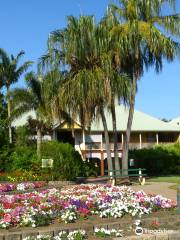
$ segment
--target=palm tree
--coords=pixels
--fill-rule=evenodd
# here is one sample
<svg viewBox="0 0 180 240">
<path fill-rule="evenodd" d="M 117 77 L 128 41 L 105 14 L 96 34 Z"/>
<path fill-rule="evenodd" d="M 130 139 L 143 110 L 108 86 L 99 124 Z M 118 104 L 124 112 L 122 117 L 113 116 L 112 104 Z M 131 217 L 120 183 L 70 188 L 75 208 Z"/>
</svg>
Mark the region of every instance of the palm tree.
<svg viewBox="0 0 180 240">
<path fill-rule="evenodd" d="M 49 113 L 46 109 L 46 104 L 44 94 L 44 87 L 42 79 L 36 75 L 32 72 L 31 72 L 26 75 L 26 80 L 27 88 L 16 88 L 12 90 L 9 94 L 12 100 L 12 113 L 11 120 L 18 118 L 24 114 L 32 110 L 36 112 L 36 119 L 30 119 L 30 123 L 31 127 L 32 125 L 36 127 L 37 137 L 37 155 L 39 159 L 41 154 L 42 133 L 44 128 L 45 128 L 46 124 L 45 124 L 49 118 Z"/>
<path fill-rule="evenodd" d="M 68 26 L 63 30 L 58 30 L 52 33 L 48 42 L 49 47 L 48 56 L 42 58 L 41 65 L 44 65 L 45 60 L 47 65 L 55 65 L 53 61 L 55 57 L 55 62 L 66 65 L 67 66 L 68 74 L 66 81 L 59 94 L 61 100 L 67 106 L 67 110 L 73 118 L 78 116 L 80 118 L 83 128 L 90 126 L 92 119 L 96 112 L 100 113 L 103 117 L 102 118 L 104 126 L 106 132 L 105 135 L 108 159 L 108 163 L 109 169 L 113 169 L 110 149 L 109 142 L 109 138 L 106 121 L 104 114 L 104 108 L 109 95 L 109 79 L 105 75 L 102 68 L 102 59 L 100 59 L 100 55 L 102 47 L 98 38 L 99 31 L 98 33 L 93 17 L 89 17 L 81 16 L 79 20 L 73 17 L 68 17 Z M 104 61 L 106 61 L 104 56 Z M 98 109 L 101 111 L 96 111 Z"/>
<path fill-rule="evenodd" d="M 119 56 L 119 47 L 118 43 L 119 43 L 118 39 L 113 38 L 111 34 L 111 31 L 114 26 L 117 22 L 113 15 L 108 12 L 98 25 L 98 28 L 101 34 L 101 41 L 103 44 L 104 48 L 104 52 L 108 56 L 108 60 L 105 65 L 108 70 L 106 74 L 109 77 L 110 81 L 110 90 L 111 94 L 110 101 L 108 104 L 108 108 L 111 114 L 112 118 L 113 131 L 114 139 L 114 149 L 115 169 L 117 174 L 119 175 L 120 166 L 119 162 L 118 147 L 118 136 L 117 132 L 116 115 L 115 106 L 120 104 L 120 102 L 124 101 L 124 104 L 127 104 L 129 97 L 130 82 L 128 77 L 127 74 L 123 73 L 120 64 L 119 66 L 120 58 L 123 59 L 123 56 Z"/>
<path fill-rule="evenodd" d="M 129 115 L 127 125 L 126 138 L 125 138 L 122 163 L 123 169 L 128 169 L 128 154 L 130 135 L 134 111 L 135 99 L 137 87 L 137 83 L 143 74 L 144 66 L 147 68 L 155 64 L 156 71 L 162 70 L 162 59 L 165 58 L 169 61 L 173 61 L 177 51 L 179 48 L 177 43 L 172 38 L 165 35 L 165 31 L 169 33 L 173 36 L 179 36 L 180 32 L 180 14 L 175 14 L 164 16 L 161 11 L 164 3 L 166 3 L 175 6 L 175 1 L 173 0 L 162 1 L 158 0 L 128 0 L 130 1 L 121 0 L 119 6 L 113 5 L 110 6 L 110 11 L 114 13 L 114 18 L 116 18 L 116 24 L 112 29 L 112 35 L 114 39 L 119 38 L 119 53 L 122 58 L 123 55 L 123 60 L 120 64 L 122 68 L 131 78 L 131 91 L 129 111 Z"/>
<path fill-rule="evenodd" d="M 111 48 L 112 44 L 108 29 L 103 24 L 95 25 L 93 17 L 85 17 L 81 16 L 79 20 L 73 17 L 68 17 L 68 25 L 66 29 L 53 32 L 50 36 L 48 43 L 49 48 L 47 55 L 42 57 L 40 63 L 41 67 L 46 67 L 51 68 L 64 65 L 67 66 L 68 76 L 59 94 L 62 103 L 68 107 L 67 111 L 71 114 L 73 118 L 78 116 L 80 118 L 83 128 L 86 126 L 90 126 L 92 120 L 95 115 L 97 118 L 101 117 L 103 123 L 109 171 L 113 169 L 109 140 L 109 137 L 104 109 L 104 108 L 109 105 L 112 113 L 115 139 L 114 150 L 116 158 L 115 164 L 116 170 L 120 169 L 118 162 L 117 135 L 116 124 L 115 107 L 114 102 L 117 95 L 117 92 L 120 99 L 120 93 L 124 93 L 125 86 L 128 86 L 124 82 L 128 83 L 127 76 L 122 76 L 116 72 L 119 70 L 112 64 L 114 56 L 113 51 Z"/>
<path fill-rule="evenodd" d="M 40 160 L 41 155 L 41 151 L 42 135 L 44 131 L 51 131 L 52 126 L 57 118 L 59 119 L 61 118 L 65 119 L 69 122 L 70 120 L 69 115 L 64 111 L 59 103 L 58 98 L 57 99 L 59 89 L 61 85 L 64 80 L 64 75 L 57 70 L 49 71 L 46 75 L 38 75 L 32 72 L 31 72 L 26 75 L 26 80 L 27 88 L 16 88 L 12 90 L 9 94 L 12 100 L 12 113 L 11 120 L 18 118 L 22 115 L 32 110 L 36 113 L 36 119 L 29 118 L 28 122 L 30 127 L 36 129 L 37 137 L 37 155 Z"/>
<path fill-rule="evenodd" d="M 27 61 L 22 64 L 23 65 L 18 66 L 19 62 L 21 58 L 25 53 L 24 51 L 20 51 L 15 58 L 12 54 L 10 57 L 9 57 L 7 53 L 1 48 L 0 49 L 0 86 L 5 86 L 6 90 L 6 95 L 9 96 L 10 86 L 18 81 L 20 77 L 29 67 L 32 63 L 31 61 Z M 11 114 L 11 99 L 7 98 L 8 117 L 10 120 Z M 9 124 L 9 142 L 12 143 L 12 131 L 10 121 Z"/>
</svg>

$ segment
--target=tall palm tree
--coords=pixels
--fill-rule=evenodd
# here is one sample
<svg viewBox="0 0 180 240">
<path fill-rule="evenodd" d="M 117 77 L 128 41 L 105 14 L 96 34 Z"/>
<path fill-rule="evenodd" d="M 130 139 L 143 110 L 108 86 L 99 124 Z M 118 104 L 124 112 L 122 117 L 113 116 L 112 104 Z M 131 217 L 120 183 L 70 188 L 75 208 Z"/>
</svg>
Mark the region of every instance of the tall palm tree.
<svg viewBox="0 0 180 240">
<path fill-rule="evenodd" d="M 112 116 L 112 120 L 114 139 L 114 151 L 115 165 L 115 169 L 118 176 L 119 174 L 120 166 L 119 162 L 118 145 L 118 140 L 116 116 L 115 106 L 120 104 L 122 101 L 125 105 L 129 102 L 130 84 L 131 84 L 127 75 L 128 74 L 123 74 L 123 72 L 120 64 L 118 64 L 122 61 L 124 52 L 121 51 L 119 55 L 119 40 L 118 38 L 116 39 L 112 36 L 111 31 L 114 26 L 118 23 L 116 18 L 114 16 L 109 10 L 107 13 L 101 21 L 99 25 L 100 30 L 103 34 L 102 39 L 105 43 L 106 47 L 106 51 L 110 57 L 109 61 L 113 70 L 113 71 L 110 72 L 112 73 L 110 77 L 111 81 L 111 100 L 109 106 L 108 106 L 110 110 Z"/>
<path fill-rule="evenodd" d="M 131 79 L 131 91 L 129 111 L 129 115 L 127 125 L 126 138 L 125 138 L 122 163 L 123 169 L 128 169 L 128 154 L 130 135 L 134 111 L 136 91 L 137 89 L 137 83 L 143 74 L 145 66 L 147 68 L 153 65 L 156 67 L 156 71 L 160 71 L 162 68 L 162 63 L 163 57 L 169 61 L 173 61 L 178 49 L 179 52 L 179 45 L 170 37 L 165 36 L 166 31 L 172 36 L 179 36 L 180 32 L 180 15 L 175 13 L 171 15 L 166 16 L 162 14 L 163 3 L 165 3 L 175 7 L 175 0 L 166 0 L 168 1 L 160 0 L 120 0 L 119 6 L 113 5 L 110 6 L 110 11 L 113 12 L 118 23 L 112 29 L 112 35 L 115 39 L 119 38 L 119 45 L 120 47 L 119 52 L 122 57 L 123 55 L 123 61 L 120 63 L 125 72 L 128 72 Z M 126 54 L 123 54 L 125 50 Z"/>
<path fill-rule="evenodd" d="M 20 77 L 29 67 L 32 63 L 31 61 L 27 61 L 23 63 L 23 64 L 19 66 L 19 62 L 21 58 L 25 53 L 24 51 L 20 51 L 15 58 L 13 55 L 9 56 L 8 55 L 1 47 L 0 49 L 0 85 L 4 87 L 5 85 L 7 97 L 8 95 L 10 90 L 10 86 L 18 81 Z M 7 98 L 8 117 L 10 120 L 11 114 L 11 99 Z M 12 143 L 12 131 L 10 121 L 9 122 L 9 142 Z"/>
<path fill-rule="evenodd" d="M 96 25 L 93 17 L 87 17 L 83 16 L 78 19 L 71 17 L 68 18 L 68 25 L 66 29 L 53 32 L 50 37 L 49 42 L 50 47 L 48 56 L 41 58 L 41 65 L 44 66 L 45 60 L 48 66 L 52 64 L 53 60 L 58 63 L 64 63 L 68 68 L 68 78 L 60 92 L 60 99 L 65 101 L 64 104 L 68 103 L 68 108 L 72 115 L 79 115 L 79 117 L 83 126 L 90 126 L 93 116 L 101 115 L 104 128 L 108 164 L 109 170 L 113 169 L 111 154 L 109 143 L 109 137 L 104 109 L 108 105 L 113 102 L 116 95 L 117 83 L 122 83 L 122 79 L 116 74 L 116 69 L 113 69 L 112 62 L 112 55 L 110 39 L 106 38 L 108 33 L 102 25 Z M 114 85 L 110 83 L 116 79 L 116 86 L 111 93 L 111 89 Z"/>
<path fill-rule="evenodd" d="M 113 63 L 114 55 L 112 48 L 111 36 L 110 35 L 107 27 L 102 24 L 96 25 L 93 17 L 85 17 L 83 16 L 78 19 L 71 17 L 68 18 L 68 25 L 66 29 L 53 32 L 50 36 L 48 43 L 49 48 L 47 55 L 41 58 L 41 66 L 54 67 L 65 65 L 67 68 L 68 76 L 59 94 L 61 100 L 65 106 L 67 103 L 68 110 L 71 114 L 73 118 L 78 116 L 80 118 L 83 128 L 86 126 L 90 126 L 92 119 L 97 118 L 101 117 L 103 123 L 109 171 L 113 169 L 109 140 L 109 136 L 107 127 L 106 118 L 104 112 L 104 108 L 108 106 L 112 114 L 114 133 L 114 146 L 115 166 L 116 170 L 120 169 L 118 156 L 117 139 L 116 119 L 115 112 L 115 98 L 120 96 L 127 87 L 128 84 L 127 77 L 121 74 L 117 74 L 118 70 Z"/>
<path fill-rule="evenodd" d="M 48 43 L 49 48 L 47 56 L 41 59 L 41 66 L 47 65 L 46 66 L 59 64 L 59 66 L 64 65 L 68 71 L 68 75 L 64 84 L 64 85 L 60 91 L 59 96 L 60 100 L 67 106 L 67 110 L 73 118 L 78 116 L 81 121 L 83 128 L 90 125 L 92 119 L 96 111 L 97 103 L 101 103 L 103 107 L 101 113 L 104 112 L 104 98 L 108 95 L 108 91 L 102 91 L 106 88 L 105 83 L 108 83 L 108 79 L 104 77 L 103 71 L 100 67 L 99 50 L 97 47 L 97 35 L 95 22 L 93 17 L 88 17 L 82 16 L 79 20 L 71 15 L 68 19 L 68 24 L 66 29 L 54 31 L 50 36 Z M 109 147 L 109 143 L 107 144 L 108 166 L 112 171 L 112 161 Z M 109 141 L 109 135 L 106 133 L 106 141 Z M 106 118 L 103 122 L 105 123 Z"/>
</svg>

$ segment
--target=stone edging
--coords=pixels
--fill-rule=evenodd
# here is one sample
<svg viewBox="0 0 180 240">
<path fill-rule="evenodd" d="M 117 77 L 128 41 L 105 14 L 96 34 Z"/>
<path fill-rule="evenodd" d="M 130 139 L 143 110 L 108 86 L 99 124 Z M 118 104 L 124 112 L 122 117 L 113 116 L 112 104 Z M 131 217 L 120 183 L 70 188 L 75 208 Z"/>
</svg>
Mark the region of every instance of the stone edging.
<svg viewBox="0 0 180 240">
<path fill-rule="evenodd" d="M 21 240 L 26 237 L 29 236 L 46 235 L 56 236 L 59 232 L 64 230 L 68 232 L 71 231 L 81 229 L 86 230 L 87 234 L 92 236 L 94 234 L 94 230 L 96 227 L 100 228 L 102 227 L 106 229 L 111 229 L 113 228 L 118 229 L 122 229 L 123 227 L 124 226 L 128 224 L 133 224 L 131 220 L 126 219 L 112 220 L 112 219 L 109 221 L 96 223 L 90 222 L 79 225 L 75 223 L 68 225 L 68 224 L 63 226 L 60 224 L 55 226 L 51 225 L 45 227 L 31 228 L 25 228 L 19 229 L 15 228 L 7 230 L 1 230 L 0 233 L 0 240 Z M 166 234 L 166 232 L 161 234 L 155 232 L 154 234 L 145 234 L 141 236 L 130 236 L 118 238 L 114 238 L 114 240 L 120 240 L 124 239 L 129 240 L 173 240 L 179 240 L 180 238 L 180 231 L 174 231 L 168 232 L 168 230 Z M 178 219 L 179 219 L 179 215 L 175 215 L 168 218 L 148 217 L 142 219 L 142 224 L 146 223 L 147 224 L 156 219 L 158 221 L 162 223 L 167 221 L 174 222 Z"/>
<path fill-rule="evenodd" d="M 176 230 L 178 231 L 173 231 L 170 233 L 166 232 L 168 233 L 164 233 L 150 234 L 144 234 L 140 236 L 132 236 L 120 238 L 121 237 L 117 238 L 113 238 L 113 240 L 123 240 L 121 239 L 126 240 L 179 240 L 180 238 L 180 230 Z"/>
<path fill-rule="evenodd" d="M 5 235 L 0 234 L 0 240 L 21 240 L 26 237 L 31 236 L 37 236 L 38 234 L 55 236 L 58 235 L 59 232 L 63 230 L 67 230 L 68 229 L 52 228 L 54 229 L 49 228 L 49 229 L 40 230 L 35 232 L 31 231 L 13 232 L 14 233 L 3 234 Z M 168 233 L 146 234 L 144 234 L 140 236 L 135 236 L 137 235 L 125 237 L 113 238 L 113 240 L 179 240 L 180 238 L 180 230 L 177 231 L 173 231 L 170 233 L 166 232 Z M 91 230 L 89 227 L 89 233 L 86 228 L 86 232 L 88 233 L 93 234 L 90 230 Z M 75 229 L 70 229 L 73 230 L 77 230 Z"/>
</svg>

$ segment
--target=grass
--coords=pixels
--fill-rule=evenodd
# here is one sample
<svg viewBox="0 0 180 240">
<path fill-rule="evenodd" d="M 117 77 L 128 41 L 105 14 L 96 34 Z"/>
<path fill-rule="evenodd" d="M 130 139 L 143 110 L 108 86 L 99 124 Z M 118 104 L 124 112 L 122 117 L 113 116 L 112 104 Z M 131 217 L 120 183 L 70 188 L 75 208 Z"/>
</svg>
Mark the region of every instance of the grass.
<svg viewBox="0 0 180 240">
<path fill-rule="evenodd" d="M 174 185 L 168 188 L 170 188 L 175 190 L 177 189 L 177 185 L 180 185 L 180 175 L 169 175 L 165 176 L 161 176 L 151 177 L 146 181 L 153 182 L 162 182 L 173 183 L 176 185 Z"/>
</svg>

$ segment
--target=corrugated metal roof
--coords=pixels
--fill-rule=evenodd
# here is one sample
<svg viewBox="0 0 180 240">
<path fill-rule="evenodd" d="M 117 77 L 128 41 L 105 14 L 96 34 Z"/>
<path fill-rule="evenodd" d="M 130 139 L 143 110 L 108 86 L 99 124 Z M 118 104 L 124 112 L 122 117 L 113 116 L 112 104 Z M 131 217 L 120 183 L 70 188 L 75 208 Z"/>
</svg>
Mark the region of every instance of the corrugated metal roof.
<svg viewBox="0 0 180 240">
<path fill-rule="evenodd" d="M 167 123 L 142 112 L 135 110 L 134 113 L 132 128 L 132 131 L 149 131 L 155 132 L 153 131 L 162 132 L 180 132 L 180 126 L 179 126 L 173 121 Z M 126 131 L 127 122 L 128 116 L 128 108 L 123 106 L 117 105 L 116 108 L 117 128 L 118 131 Z M 12 123 L 12 126 L 16 127 L 21 126 L 26 124 L 28 117 L 31 117 L 36 118 L 35 112 L 32 111 L 28 113 L 23 115 L 23 116 Z M 91 132 L 94 132 L 103 131 L 103 125 L 101 119 L 98 121 L 94 121 L 92 124 L 91 128 Z M 112 118 L 110 112 L 107 111 L 109 110 L 105 110 L 105 112 L 108 128 L 109 131 L 113 131 L 112 122 Z M 179 121 L 180 122 L 180 118 L 177 118 Z"/>
<path fill-rule="evenodd" d="M 176 132 L 180 132 L 180 128 L 177 126 L 162 121 L 149 115 L 139 111 L 135 110 L 134 112 L 132 128 L 132 131 L 151 131 Z M 117 128 L 118 131 L 126 131 L 127 122 L 128 118 L 128 109 L 123 106 L 121 106 L 117 105 L 116 108 Z M 103 127 L 102 122 L 100 119 L 99 122 L 95 121 L 93 122 L 91 127 L 91 131 L 103 131 Z M 109 131 L 113 131 L 111 113 L 106 110 L 105 112 L 108 128 Z"/>
<path fill-rule="evenodd" d="M 180 117 L 178 117 L 174 119 L 169 122 L 169 124 L 179 127 L 180 130 Z"/>
</svg>

